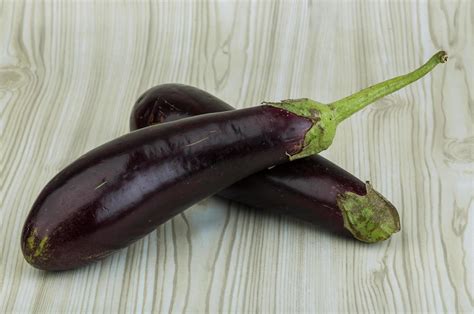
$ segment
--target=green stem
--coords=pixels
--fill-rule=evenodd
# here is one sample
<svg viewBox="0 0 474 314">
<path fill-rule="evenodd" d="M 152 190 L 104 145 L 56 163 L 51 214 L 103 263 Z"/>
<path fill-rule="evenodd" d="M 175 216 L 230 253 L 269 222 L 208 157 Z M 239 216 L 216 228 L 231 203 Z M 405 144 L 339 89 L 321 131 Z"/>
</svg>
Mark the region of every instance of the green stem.
<svg viewBox="0 0 474 314">
<path fill-rule="evenodd" d="M 335 118 L 338 123 L 344 120 L 363 108 L 379 99 L 400 89 L 419 79 L 428 73 L 437 65 L 447 61 L 447 55 L 445 51 L 440 51 L 430 58 L 430 60 L 416 70 L 405 75 L 399 76 L 364 89 L 354 94 L 329 104 L 329 106 L 334 113 Z"/>
<path fill-rule="evenodd" d="M 307 98 L 286 100 L 276 103 L 262 103 L 264 104 L 280 108 L 313 121 L 313 125 L 309 131 L 305 135 L 303 148 L 299 153 L 289 156 L 290 160 L 306 157 L 310 155 L 316 154 L 328 148 L 331 144 L 334 138 L 337 126 L 342 121 L 351 116 L 351 115 L 384 96 L 394 92 L 411 83 L 421 78 L 433 69 L 436 65 L 447 61 L 447 55 L 443 50 L 436 54 L 425 64 L 413 72 L 386 81 L 364 89 L 352 95 L 327 105 L 315 101 Z"/>
</svg>

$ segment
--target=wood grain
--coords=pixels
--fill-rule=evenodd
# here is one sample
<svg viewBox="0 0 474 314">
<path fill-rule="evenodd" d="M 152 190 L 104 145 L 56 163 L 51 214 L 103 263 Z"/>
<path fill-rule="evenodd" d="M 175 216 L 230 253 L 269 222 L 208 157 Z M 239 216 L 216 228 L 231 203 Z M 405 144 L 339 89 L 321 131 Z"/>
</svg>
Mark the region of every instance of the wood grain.
<svg viewBox="0 0 474 314">
<path fill-rule="evenodd" d="M 474 312 L 474 216 L 474 1 L 302 1 L 290 2 L 268 1 L 175 1 L 171 2 L 119 1 L 6 1 L 0 4 L 0 312 L 241 312 Z M 403 231 L 386 242 L 371 246 L 333 237 L 312 226 L 288 218 L 272 215 L 214 198 L 207 199 L 173 219 L 142 240 L 98 264 L 71 272 L 45 273 L 29 267 L 19 251 L 19 231 L 35 197 L 53 175 L 84 152 L 128 131 L 128 116 L 135 99 L 149 87 L 166 82 L 182 82 L 200 87 L 239 107 L 253 106 L 262 101 L 305 96 L 327 103 L 376 82 L 414 69 L 440 48 L 449 51 L 449 62 L 413 85 L 376 103 L 341 125 L 333 145 L 324 155 L 363 179 L 368 179 L 400 209 Z"/>
</svg>

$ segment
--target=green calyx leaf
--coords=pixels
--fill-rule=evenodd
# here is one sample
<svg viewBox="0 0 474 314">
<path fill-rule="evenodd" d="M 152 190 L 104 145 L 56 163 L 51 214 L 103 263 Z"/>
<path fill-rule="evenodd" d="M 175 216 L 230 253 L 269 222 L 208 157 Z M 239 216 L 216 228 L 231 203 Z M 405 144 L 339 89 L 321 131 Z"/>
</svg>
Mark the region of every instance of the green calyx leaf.
<svg viewBox="0 0 474 314">
<path fill-rule="evenodd" d="M 351 192 L 347 192 L 338 196 L 337 201 L 338 206 L 341 210 L 344 221 L 344 227 L 358 240 L 369 243 L 374 243 L 388 239 L 392 234 L 400 231 L 400 219 L 397 211 L 394 206 L 379 193 L 373 189 L 369 182 L 366 183 L 367 194 L 362 196 Z"/>
<path fill-rule="evenodd" d="M 334 116 L 334 112 L 329 106 L 304 97 L 303 99 L 292 99 L 286 100 L 276 103 L 271 103 L 265 102 L 263 104 L 272 106 L 286 110 L 295 114 L 309 119 L 313 121 L 313 125 L 308 131 L 305 136 L 303 149 L 299 153 L 289 156 L 290 161 L 296 159 L 303 158 L 320 152 L 326 149 L 331 145 L 334 138 L 337 125 L 338 124 Z"/>
</svg>

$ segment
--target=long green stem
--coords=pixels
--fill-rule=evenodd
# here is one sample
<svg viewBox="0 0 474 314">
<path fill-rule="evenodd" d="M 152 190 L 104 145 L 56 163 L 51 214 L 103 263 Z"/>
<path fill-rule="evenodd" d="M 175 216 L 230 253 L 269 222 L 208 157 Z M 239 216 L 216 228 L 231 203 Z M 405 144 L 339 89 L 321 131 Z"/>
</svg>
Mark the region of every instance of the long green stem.
<svg viewBox="0 0 474 314">
<path fill-rule="evenodd" d="M 363 108 L 381 98 L 396 91 L 413 82 L 419 79 L 428 73 L 437 65 L 447 61 L 447 55 L 445 51 L 440 51 L 430 58 L 430 60 L 420 67 L 412 72 L 377 84 L 364 89 L 354 94 L 329 104 L 329 106 L 334 113 L 335 118 L 338 123 L 344 120 Z"/>
<path fill-rule="evenodd" d="M 436 65 L 447 61 L 447 55 L 443 50 L 436 54 L 425 64 L 411 73 L 391 79 L 364 89 L 352 95 L 327 105 L 318 102 L 307 98 L 285 100 L 277 103 L 263 103 L 265 104 L 286 110 L 300 116 L 305 117 L 313 121 L 313 125 L 305 136 L 303 149 L 299 153 L 289 156 L 290 160 L 306 157 L 310 155 L 316 154 L 328 148 L 331 144 L 334 138 L 337 126 L 342 121 L 349 117 L 356 112 L 360 110 L 384 96 L 394 92 L 411 83 L 421 78 L 433 69 Z"/>
</svg>

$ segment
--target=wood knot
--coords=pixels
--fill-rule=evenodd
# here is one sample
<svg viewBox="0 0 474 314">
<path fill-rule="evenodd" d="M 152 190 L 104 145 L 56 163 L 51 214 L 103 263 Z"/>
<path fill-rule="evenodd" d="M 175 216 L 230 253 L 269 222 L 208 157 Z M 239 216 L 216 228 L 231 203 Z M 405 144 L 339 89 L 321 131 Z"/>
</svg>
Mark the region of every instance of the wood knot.
<svg viewBox="0 0 474 314">
<path fill-rule="evenodd" d="M 0 89 L 13 90 L 18 88 L 25 84 L 27 81 L 27 75 L 24 70 L 23 70 L 19 68 L 2 68 L 4 69 L 0 69 Z"/>
</svg>

